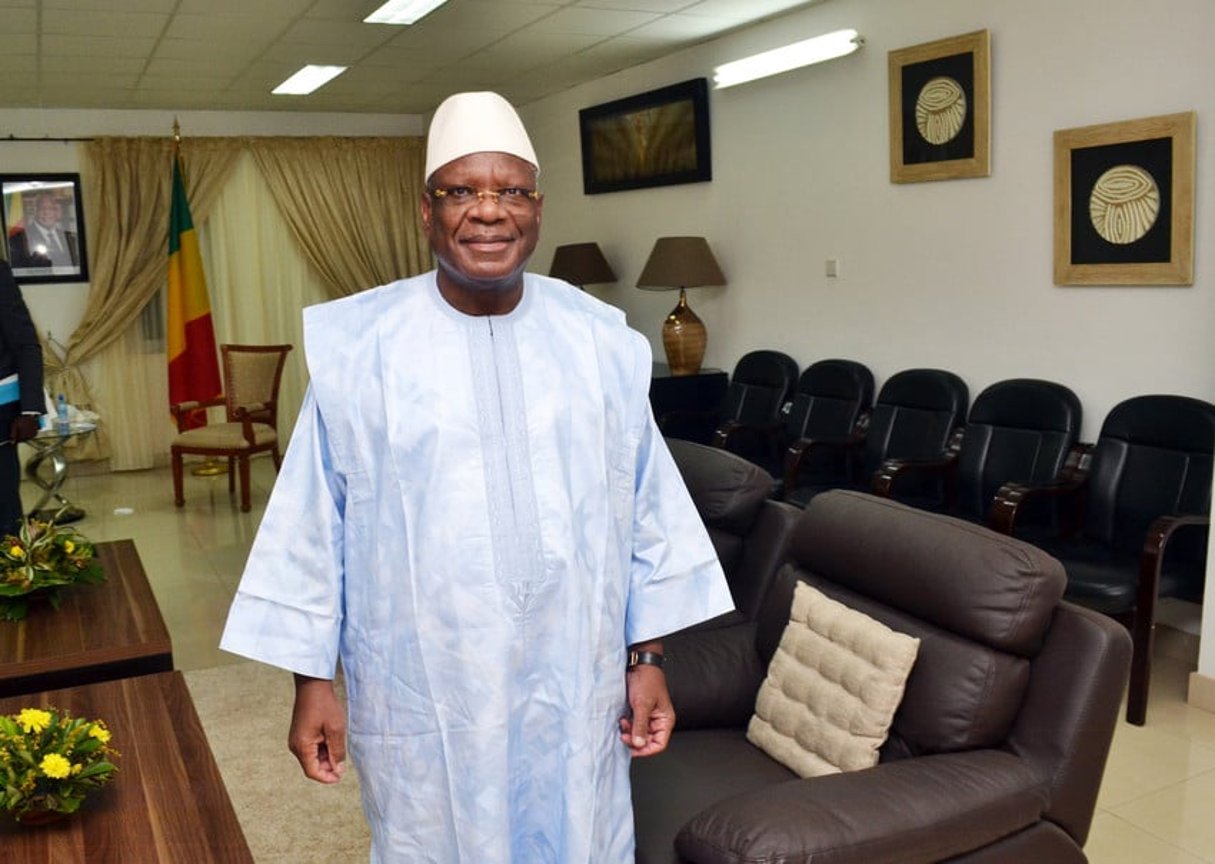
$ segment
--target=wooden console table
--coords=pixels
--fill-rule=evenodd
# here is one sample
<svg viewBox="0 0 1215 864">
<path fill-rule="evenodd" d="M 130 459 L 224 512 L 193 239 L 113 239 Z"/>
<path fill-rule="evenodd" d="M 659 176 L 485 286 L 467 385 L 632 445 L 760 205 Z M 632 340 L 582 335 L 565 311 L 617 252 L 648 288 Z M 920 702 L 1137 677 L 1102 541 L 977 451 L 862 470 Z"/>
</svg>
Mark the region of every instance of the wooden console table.
<svg viewBox="0 0 1215 864">
<path fill-rule="evenodd" d="M 108 577 L 104 583 L 72 587 L 61 593 L 62 602 L 58 611 L 46 605 L 34 605 L 25 619 L 19 622 L 0 622 L 0 697 L 74 686 L 123 677 L 172 670 L 172 643 L 132 540 L 96 543 L 97 556 Z"/>
<path fill-rule="evenodd" d="M 184 681 L 179 672 L 166 672 L 56 691 L 0 699 L 0 714 L 13 714 L 25 707 L 53 706 L 79 717 L 104 720 L 112 733 L 111 745 L 121 754 L 116 763 L 120 769 L 110 783 L 93 793 L 77 814 L 58 822 L 36 827 L 19 826 L 6 813 L 0 812 L 0 842 L 4 861 L 25 864 L 247 864 L 254 862 Z"/>
<path fill-rule="evenodd" d="M 653 363 L 649 397 L 652 410 L 661 431 L 668 437 L 681 438 L 707 444 L 711 442 L 721 406 L 728 388 L 728 374 L 720 369 L 704 368 L 694 375 L 674 376 L 665 364 Z"/>
</svg>

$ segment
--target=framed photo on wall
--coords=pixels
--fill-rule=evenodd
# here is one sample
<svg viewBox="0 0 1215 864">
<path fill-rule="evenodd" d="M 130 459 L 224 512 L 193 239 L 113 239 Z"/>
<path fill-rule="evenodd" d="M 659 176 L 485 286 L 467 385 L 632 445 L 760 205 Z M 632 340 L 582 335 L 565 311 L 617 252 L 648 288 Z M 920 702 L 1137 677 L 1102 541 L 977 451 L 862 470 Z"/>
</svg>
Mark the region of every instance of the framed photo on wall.
<svg viewBox="0 0 1215 864">
<path fill-rule="evenodd" d="M 711 164 L 707 78 L 699 78 L 583 109 L 579 112 L 584 186 L 585 195 L 666 185 L 707 181 L 712 179 Z"/>
<path fill-rule="evenodd" d="M 1192 285 L 1195 142 L 1195 112 L 1188 112 L 1058 131 L 1054 132 L 1054 282 L 1059 285 Z"/>
<path fill-rule="evenodd" d="M 892 51 L 888 55 L 890 151 L 890 177 L 896 183 L 990 176 L 990 38 L 987 29 Z"/>
<path fill-rule="evenodd" d="M 0 174 L 0 192 L 2 196 L 3 252 L 19 284 L 88 282 L 88 268 L 79 174 Z"/>
</svg>

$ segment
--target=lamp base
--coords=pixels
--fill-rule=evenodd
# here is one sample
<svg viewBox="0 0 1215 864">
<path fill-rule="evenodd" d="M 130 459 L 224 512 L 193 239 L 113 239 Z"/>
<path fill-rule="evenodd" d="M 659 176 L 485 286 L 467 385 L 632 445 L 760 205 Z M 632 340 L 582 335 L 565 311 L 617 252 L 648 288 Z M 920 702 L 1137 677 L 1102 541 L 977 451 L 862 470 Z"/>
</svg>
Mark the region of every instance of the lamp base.
<svg viewBox="0 0 1215 864">
<path fill-rule="evenodd" d="M 703 323 L 687 304 L 685 290 L 681 287 L 678 304 L 665 319 L 662 330 L 663 344 L 672 376 L 694 375 L 700 371 L 705 352 L 707 332 Z"/>
</svg>

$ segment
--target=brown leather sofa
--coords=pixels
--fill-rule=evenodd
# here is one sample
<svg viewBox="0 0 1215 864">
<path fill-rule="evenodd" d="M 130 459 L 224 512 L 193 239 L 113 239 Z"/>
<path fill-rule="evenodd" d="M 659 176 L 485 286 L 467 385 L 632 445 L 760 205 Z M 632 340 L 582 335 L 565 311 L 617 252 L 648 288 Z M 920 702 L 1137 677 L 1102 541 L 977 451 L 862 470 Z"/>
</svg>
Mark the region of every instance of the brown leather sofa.
<svg viewBox="0 0 1215 864">
<path fill-rule="evenodd" d="M 1131 643 L 1125 630 L 1107 617 L 1061 601 L 1066 576 L 1057 561 L 1034 547 L 969 523 L 861 493 L 835 490 L 816 497 L 795 526 L 790 564 L 781 568 L 754 620 L 718 629 L 686 631 L 666 639 L 668 679 L 677 714 L 677 730 L 666 753 L 634 761 L 632 768 L 638 864 L 824 862 L 866 864 L 932 862 L 1080 862 L 1127 678 Z M 878 765 L 869 769 L 803 780 L 745 740 L 745 730 L 759 685 L 787 621 L 792 590 L 799 579 L 901 632 L 921 638 L 919 652 Z"/>
<path fill-rule="evenodd" d="M 773 480 L 764 470 L 741 456 L 710 446 L 678 439 L 668 439 L 667 444 L 708 532 L 724 570 L 736 609 L 700 625 L 697 629 L 709 629 L 754 619 L 779 567 L 785 562 L 793 527 L 801 514 L 800 509 L 769 498 Z"/>
</svg>

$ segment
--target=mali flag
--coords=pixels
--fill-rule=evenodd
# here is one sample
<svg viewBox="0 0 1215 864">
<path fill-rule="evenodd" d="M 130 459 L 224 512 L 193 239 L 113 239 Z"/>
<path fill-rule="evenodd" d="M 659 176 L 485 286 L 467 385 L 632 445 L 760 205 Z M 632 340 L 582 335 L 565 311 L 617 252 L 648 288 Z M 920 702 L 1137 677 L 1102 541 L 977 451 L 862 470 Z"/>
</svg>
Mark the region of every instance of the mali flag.
<svg viewBox="0 0 1215 864">
<path fill-rule="evenodd" d="M 222 393 L 209 300 L 198 244 L 181 175 L 179 160 L 175 156 L 169 234 L 168 289 L 167 307 L 168 315 L 167 347 L 169 371 L 169 404 L 213 399 Z M 197 411 L 191 427 L 205 425 L 205 411 Z"/>
</svg>

